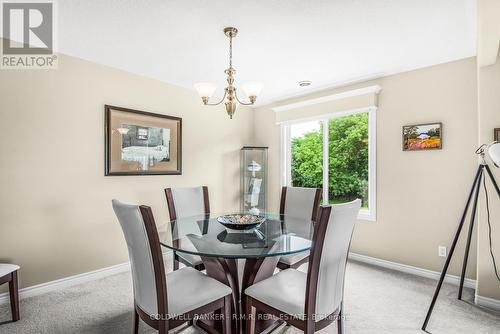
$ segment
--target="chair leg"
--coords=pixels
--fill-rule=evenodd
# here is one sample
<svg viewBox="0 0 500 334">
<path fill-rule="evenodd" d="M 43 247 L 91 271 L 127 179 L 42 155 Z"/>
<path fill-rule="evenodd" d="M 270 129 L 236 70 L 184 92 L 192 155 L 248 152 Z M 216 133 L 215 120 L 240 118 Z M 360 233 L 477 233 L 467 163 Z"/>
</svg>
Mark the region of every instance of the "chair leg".
<svg viewBox="0 0 500 334">
<path fill-rule="evenodd" d="M 159 323 L 158 333 L 161 334 L 168 334 L 168 330 L 167 321 L 165 320 L 160 320 Z"/>
<path fill-rule="evenodd" d="M 306 319 L 306 323 L 304 331 L 304 334 L 314 334 L 315 332 L 315 324 L 314 320 L 308 317 Z"/>
<path fill-rule="evenodd" d="M 9 288 L 10 300 L 12 316 L 12 321 L 14 322 L 19 320 L 20 318 L 19 305 L 18 286 L 17 271 L 15 271 L 11 273 L 11 279 L 9 282 Z"/>
<path fill-rule="evenodd" d="M 174 257 L 173 265 L 173 269 L 174 271 L 179 269 L 179 261 L 178 256 L 176 252 L 173 252 L 173 259 Z"/>
<path fill-rule="evenodd" d="M 134 306 L 134 332 L 132 333 L 137 334 L 138 334 L 139 324 L 139 315 L 137 311 Z"/>
<path fill-rule="evenodd" d="M 344 333 L 344 329 L 343 312 L 343 303 L 341 303 L 341 305 L 337 320 L 337 324 L 338 334 L 342 334 Z"/>
<path fill-rule="evenodd" d="M 229 296 L 224 297 L 224 306 L 222 310 L 221 310 L 224 316 L 222 323 L 222 334 L 231 334 L 232 323 L 231 322 L 231 295 L 227 295 Z"/>
<path fill-rule="evenodd" d="M 280 262 L 278 262 L 277 267 L 280 271 L 283 270 L 289 269 L 291 268 L 290 265 Z"/>
<path fill-rule="evenodd" d="M 246 303 L 245 301 L 246 306 L 245 319 L 246 334 L 254 334 L 255 330 L 255 326 L 256 318 L 255 320 L 256 314 L 256 310 L 254 306 L 253 308 L 252 302 L 252 298 L 248 296 L 246 296 Z"/>
<path fill-rule="evenodd" d="M 199 271 L 201 271 L 205 270 L 204 264 L 203 263 L 201 264 L 195 265 L 194 268 Z"/>
</svg>

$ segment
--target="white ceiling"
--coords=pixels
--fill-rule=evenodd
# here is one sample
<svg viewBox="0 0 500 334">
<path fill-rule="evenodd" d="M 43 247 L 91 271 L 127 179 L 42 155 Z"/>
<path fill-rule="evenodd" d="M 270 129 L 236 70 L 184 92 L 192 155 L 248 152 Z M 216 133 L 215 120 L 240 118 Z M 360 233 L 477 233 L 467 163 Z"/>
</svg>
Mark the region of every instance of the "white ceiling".
<svg viewBox="0 0 500 334">
<path fill-rule="evenodd" d="M 366 78 L 371 78 L 472 56 L 476 54 L 476 0 L 255 0 L 251 1 L 235 0 L 168 0 L 120 0 L 65 0 L 58 1 L 59 23 L 58 31 L 60 52 L 133 72 L 192 89 L 195 82 L 210 81 L 218 83 L 218 95 L 226 83 L 223 71 L 227 66 L 228 41 L 222 32 L 223 27 L 233 25 L 239 29 L 239 35 L 234 41 L 234 66 L 236 70 L 236 85 L 250 79 L 264 82 L 264 89 L 258 100 L 260 105 L 287 97 Z M 299 80 L 311 80 L 314 84 L 308 88 L 299 88 Z"/>
</svg>

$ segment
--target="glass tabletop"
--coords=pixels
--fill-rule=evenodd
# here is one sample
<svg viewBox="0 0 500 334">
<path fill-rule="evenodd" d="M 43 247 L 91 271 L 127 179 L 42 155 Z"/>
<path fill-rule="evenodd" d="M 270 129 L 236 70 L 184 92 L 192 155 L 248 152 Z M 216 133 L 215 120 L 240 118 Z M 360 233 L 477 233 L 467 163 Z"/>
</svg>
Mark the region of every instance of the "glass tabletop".
<svg viewBox="0 0 500 334">
<path fill-rule="evenodd" d="M 227 228 L 218 221 L 218 217 L 230 214 L 245 214 L 237 212 L 230 213 L 223 213 L 194 216 L 177 219 L 159 227 L 160 242 L 164 246 L 176 251 L 195 255 L 226 258 L 250 258 L 285 255 L 306 251 L 310 249 L 314 226 L 311 220 L 272 213 L 260 213 L 264 220 L 260 226 L 247 231 L 239 231 Z"/>
</svg>

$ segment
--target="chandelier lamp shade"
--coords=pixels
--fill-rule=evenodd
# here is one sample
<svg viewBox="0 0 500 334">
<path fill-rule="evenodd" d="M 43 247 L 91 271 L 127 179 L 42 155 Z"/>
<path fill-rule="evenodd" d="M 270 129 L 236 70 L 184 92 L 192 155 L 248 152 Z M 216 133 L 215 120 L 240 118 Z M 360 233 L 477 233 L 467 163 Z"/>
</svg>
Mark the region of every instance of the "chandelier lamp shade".
<svg viewBox="0 0 500 334">
<path fill-rule="evenodd" d="M 227 85 L 224 90 L 224 95 L 220 101 L 213 103 L 209 102 L 216 90 L 216 85 L 208 82 L 202 82 L 194 85 L 195 88 L 205 105 L 215 106 L 224 103 L 226 111 L 231 119 L 235 113 L 237 104 L 246 105 L 253 105 L 255 102 L 262 89 L 262 84 L 258 82 L 246 82 L 241 87 L 249 102 L 243 102 L 237 94 L 237 89 L 234 84 L 234 76 L 236 72 L 232 65 L 232 40 L 237 34 L 238 30 L 233 27 L 227 27 L 223 30 L 225 35 L 229 38 L 229 67 L 224 72 L 227 76 Z"/>
</svg>

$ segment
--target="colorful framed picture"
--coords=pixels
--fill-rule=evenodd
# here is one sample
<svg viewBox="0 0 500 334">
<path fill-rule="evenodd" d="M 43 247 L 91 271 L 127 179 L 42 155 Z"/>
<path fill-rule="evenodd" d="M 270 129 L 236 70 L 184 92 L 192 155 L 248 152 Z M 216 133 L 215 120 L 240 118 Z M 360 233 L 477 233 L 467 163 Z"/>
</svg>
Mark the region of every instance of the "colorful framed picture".
<svg viewBox="0 0 500 334">
<path fill-rule="evenodd" d="M 494 141 L 499 142 L 500 140 L 500 128 L 494 128 Z"/>
<path fill-rule="evenodd" d="M 438 122 L 434 123 L 428 123 L 424 124 L 412 125 L 403 126 L 402 132 L 403 142 L 403 151 L 410 151 L 433 150 L 442 148 L 442 123 Z"/>
<path fill-rule="evenodd" d="M 120 175 L 175 175 L 182 174 L 182 118 L 106 105 L 105 110 L 105 176 Z"/>
</svg>

